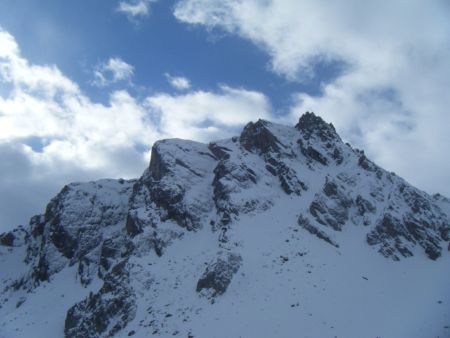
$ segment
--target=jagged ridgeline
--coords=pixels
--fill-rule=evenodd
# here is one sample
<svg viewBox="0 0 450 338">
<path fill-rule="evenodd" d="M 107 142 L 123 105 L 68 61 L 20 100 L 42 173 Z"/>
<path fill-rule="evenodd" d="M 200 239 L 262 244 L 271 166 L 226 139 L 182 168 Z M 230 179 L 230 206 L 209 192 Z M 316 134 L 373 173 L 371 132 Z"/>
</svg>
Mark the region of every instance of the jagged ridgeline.
<svg viewBox="0 0 450 338">
<path fill-rule="evenodd" d="M 363 152 L 343 142 L 333 126 L 312 113 L 305 113 L 294 127 L 281 125 L 262 120 L 246 125 L 240 136 L 207 144 L 177 139 L 162 140 L 154 143 L 149 167 L 138 180 L 101 180 L 94 182 L 68 184 L 48 205 L 44 214 L 32 217 L 28 226 L 21 226 L 0 236 L 2 280 L 1 313 L 16 313 L 30 319 L 38 334 L 64 327 L 65 337 L 162 336 L 194 336 L 199 318 L 203 318 L 206 304 L 220 310 L 218 302 L 231 289 L 236 278 L 246 278 L 247 283 L 259 285 L 258 274 L 252 274 L 255 255 L 272 267 L 274 275 L 279 270 L 272 263 L 281 256 L 281 265 L 295 264 L 294 256 L 303 261 L 308 251 L 318 256 L 360 255 L 367 264 L 382 257 L 387 267 L 413 256 L 439 261 L 450 249 L 450 201 L 441 195 L 431 196 L 415 188 L 396 175 L 381 168 L 367 158 Z M 35 297 L 51 297 L 49 289 L 60 293 L 59 306 L 48 310 L 53 324 L 36 324 L 32 312 L 39 302 Z M 9 337 L 22 337 L 21 333 L 12 329 L 18 322 L 9 317 L 0 323 Z M 300 270 L 288 269 L 289 278 L 303 279 Z M 289 238 L 278 243 L 275 236 Z M 255 296 L 264 298 L 264 290 Z M 250 227 L 255 235 L 248 236 Z"/>
</svg>

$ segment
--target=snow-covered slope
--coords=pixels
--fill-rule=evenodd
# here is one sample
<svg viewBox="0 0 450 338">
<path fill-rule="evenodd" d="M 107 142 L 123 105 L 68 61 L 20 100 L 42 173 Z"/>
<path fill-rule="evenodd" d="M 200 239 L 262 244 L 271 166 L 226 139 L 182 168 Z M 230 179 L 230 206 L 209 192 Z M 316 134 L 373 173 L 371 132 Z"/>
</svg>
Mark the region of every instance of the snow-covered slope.
<svg viewBox="0 0 450 338">
<path fill-rule="evenodd" d="M 159 141 L 154 145 L 149 167 L 138 180 L 105 180 L 67 185 L 48 205 L 44 214 L 33 217 L 28 226 L 0 235 L 1 296 L 0 301 L 0 337 L 182 337 L 393 337 L 450 337 L 450 246 L 450 201 L 441 195 L 430 196 L 370 161 L 363 152 L 343 143 L 333 127 L 311 113 L 305 113 L 294 128 L 260 120 L 245 127 L 240 136 L 207 144 L 175 139 Z"/>
</svg>

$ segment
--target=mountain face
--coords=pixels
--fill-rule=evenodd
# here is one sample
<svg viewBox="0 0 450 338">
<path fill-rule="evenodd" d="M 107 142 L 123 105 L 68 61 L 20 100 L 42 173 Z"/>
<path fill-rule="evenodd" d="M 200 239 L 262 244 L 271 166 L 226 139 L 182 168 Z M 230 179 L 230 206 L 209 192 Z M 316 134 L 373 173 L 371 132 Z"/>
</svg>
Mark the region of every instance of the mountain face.
<svg viewBox="0 0 450 338">
<path fill-rule="evenodd" d="M 430 196 L 372 162 L 360 151 L 343 142 L 332 125 L 311 113 L 305 113 L 294 127 L 280 125 L 261 120 L 247 125 L 240 136 L 207 144 L 176 139 L 158 141 L 153 145 L 150 165 L 138 180 L 104 180 L 66 185 L 49 203 L 44 214 L 32 217 L 29 224 L 0 235 L 1 296 L 0 301 L 0 337 L 148 337 L 152 336 L 211 337 L 450 337 L 449 245 L 450 237 L 450 200 L 440 195 Z"/>
</svg>

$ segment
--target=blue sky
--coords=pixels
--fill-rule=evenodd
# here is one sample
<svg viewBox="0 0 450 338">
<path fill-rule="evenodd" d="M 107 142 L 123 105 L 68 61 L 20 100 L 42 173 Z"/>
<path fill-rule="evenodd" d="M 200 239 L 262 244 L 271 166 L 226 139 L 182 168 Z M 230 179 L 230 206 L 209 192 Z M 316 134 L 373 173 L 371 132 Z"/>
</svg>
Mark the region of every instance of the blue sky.
<svg viewBox="0 0 450 338">
<path fill-rule="evenodd" d="M 14 36 L 21 48 L 23 55 L 31 62 L 38 64 L 55 64 L 65 74 L 73 80 L 94 100 L 106 101 L 110 88 L 97 88 L 91 85 L 92 71 L 96 65 L 112 57 L 118 57 L 131 65 L 135 68 L 133 79 L 134 86 L 126 88 L 136 96 L 144 96 L 154 92 L 173 90 L 167 80 L 165 73 L 186 77 L 190 80 L 195 89 L 214 89 L 219 84 L 248 88 L 265 93 L 279 112 L 283 113 L 289 106 L 291 93 L 299 91 L 317 95 L 320 91 L 320 84 L 335 76 L 341 65 L 320 63 L 315 67 L 316 73 L 314 77 L 287 81 L 269 70 L 270 58 L 259 46 L 249 43 L 238 35 L 228 34 L 221 29 L 206 30 L 201 27 L 188 26 L 176 19 L 172 13 L 176 2 L 168 0 L 151 3 L 148 17 L 131 19 L 118 10 L 120 1 L 103 0 L 95 1 L 85 0 L 74 2 L 28 0 L 26 1 L 5 0 L 0 5 L 0 23 L 3 28 Z"/>
<path fill-rule="evenodd" d="M 264 118 L 283 123 L 294 123 L 303 112 L 312 110 L 334 124 L 344 139 L 361 148 L 376 162 L 430 193 L 439 191 L 450 196 L 450 161 L 448 157 L 450 114 L 450 60 L 450 5 L 444 0 L 421 1 L 413 0 L 380 1 L 375 3 L 350 0 L 336 3 L 325 0 L 220 0 L 83 0 L 70 2 L 57 0 L 2 0 L 0 4 L 0 185 L 0 230 L 28 220 L 30 216 L 43 210 L 47 201 L 66 183 L 109 177 L 138 177 L 148 163 L 151 145 L 160 138 L 177 137 L 205 141 L 237 134 L 247 121 Z"/>
</svg>

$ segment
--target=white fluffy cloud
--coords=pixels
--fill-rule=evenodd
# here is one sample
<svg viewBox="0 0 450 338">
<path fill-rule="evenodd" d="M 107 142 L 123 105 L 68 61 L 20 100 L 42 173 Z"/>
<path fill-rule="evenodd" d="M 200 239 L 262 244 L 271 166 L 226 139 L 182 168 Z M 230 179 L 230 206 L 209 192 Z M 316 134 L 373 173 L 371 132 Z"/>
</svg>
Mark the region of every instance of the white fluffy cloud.
<svg viewBox="0 0 450 338">
<path fill-rule="evenodd" d="M 123 81 L 130 82 L 134 74 L 134 67 L 121 59 L 121 58 L 116 57 L 110 58 L 107 62 L 98 64 L 95 68 L 94 73 L 94 79 L 92 84 L 99 87 L 104 87 L 109 85 L 115 83 Z"/>
<path fill-rule="evenodd" d="M 165 133 L 183 138 L 202 140 L 226 136 L 236 132 L 244 124 L 256 118 L 269 118 L 271 109 L 270 104 L 265 96 L 259 92 L 251 91 L 240 88 L 233 88 L 223 85 L 221 85 L 218 92 L 195 91 L 180 95 L 171 95 L 163 93 L 152 96 L 147 98 L 146 102 L 151 111 L 158 115 L 160 129 Z"/>
<path fill-rule="evenodd" d="M 170 85 L 174 88 L 178 90 L 186 90 L 190 88 L 191 86 L 189 79 L 179 76 L 173 76 L 167 73 L 165 73 L 165 76 Z"/>
<path fill-rule="evenodd" d="M 23 223 L 34 213 L 41 212 L 48 201 L 63 185 L 72 181 L 96 179 L 102 177 L 138 177 L 149 161 L 149 151 L 153 142 L 164 137 L 182 137 L 204 141 L 238 132 L 242 125 L 250 120 L 269 115 L 270 107 L 266 98 L 260 93 L 238 88 L 222 86 L 215 92 L 201 91 L 188 92 L 178 95 L 159 93 L 139 101 L 125 90 L 112 91 L 107 104 L 93 102 L 79 87 L 55 66 L 30 64 L 22 55 L 14 37 L 0 29 L 0 115 L 0 206 L 0 232 L 18 223 Z"/>
<path fill-rule="evenodd" d="M 149 15 L 150 11 L 150 6 L 152 2 L 155 2 L 159 0 L 132 0 L 128 1 L 120 1 L 116 11 L 123 13 L 128 16 L 129 19 L 134 20 L 139 17 L 144 17 Z"/>
<path fill-rule="evenodd" d="M 247 39 L 264 49 L 271 57 L 272 70 L 291 81 L 307 81 L 312 77 L 316 66 L 338 64 L 344 69 L 341 74 L 327 83 L 322 83 L 322 95 L 316 96 L 299 93 L 294 96 L 295 103 L 287 119 L 293 120 L 306 110 L 313 110 L 335 124 L 343 136 L 358 146 L 365 148 L 374 159 L 388 169 L 395 171 L 420 187 L 432 192 L 439 191 L 450 195 L 450 161 L 446 155 L 450 139 L 449 127 L 450 87 L 450 22 L 448 18 L 450 7 L 447 1 L 434 1 L 406 0 L 369 2 L 356 0 L 333 2 L 322 0 L 239 1 L 235 0 L 180 0 L 173 13 L 180 21 L 195 25 L 202 25 L 209 29 L 219 28 Z"/>
</svg>

